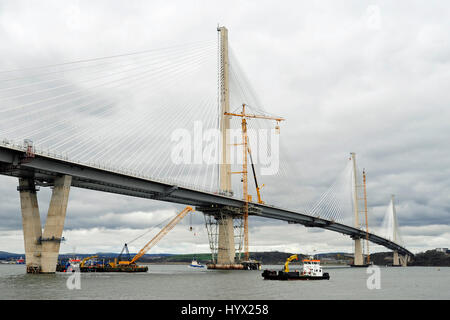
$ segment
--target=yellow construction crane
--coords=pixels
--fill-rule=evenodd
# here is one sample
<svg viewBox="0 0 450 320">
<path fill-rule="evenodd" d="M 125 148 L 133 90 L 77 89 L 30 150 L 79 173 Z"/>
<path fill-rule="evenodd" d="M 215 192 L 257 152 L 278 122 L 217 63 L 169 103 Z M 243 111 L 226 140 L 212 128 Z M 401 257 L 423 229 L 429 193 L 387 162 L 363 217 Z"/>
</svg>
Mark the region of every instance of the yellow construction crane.
<svg viewBox="0 0 450 320">
<path fill-rule="evenodd" d="M 288 258 L 287 259 L 284 266 L 284 272 L 289 272 L 289 263 L 294 260 L 298 260 L 298 255 L 296 254 L 294 255 L 293 255 Z"/>
<path fill-rule="evenodd" d="M 224 112 L 224 116 L 225 115 L 237 117 L 242 117 L 241 127 L 242 125 L 242 134 L 243 156 L 243 168 L 242 172 L 231 172 L 234 173 L 242 174 L 244 207 L 244 251 L 245 259 L 249 261 L 249 250 L 248 227 L 248 204 L 251 199 L 248 193 L 248 177 L 247 152 L 250 156 L 253 174 L 255 181 L 256 190 L 258 199 L 258 203 L 262 204 L 264 203 L 261 198 L 260 189 L 257 181 L 256 174 L 250 148 L 248 143 L 247 124 L 247 119 L 252 119 L 250 118 L 259 119 L 273 120 L 277 122 L 275 128 L 279 133 L 279 122 L 286 119 L 279 117 L 275 117 L 264 115 L 259 115 L 246 113 L 245 109 L 247 104 L 242 104 L 242 113 L 234 113 Z"/>
<path fill-rule="evenodd" d="M 80 264 L 80 267 L 84 267 L 84 266 L 87 261 L 98 257 L 97 255 L 93 255 L 95 256 L 90 256 L 83 259 Z"/>
<path fill-rule="evenodd" d="M 248 145 L 248 153 L 250 157 L 250 159 L 253 175 L 256 189 L 258 201 L 259 202 L 257 203 L 264 204 L 264 201 L 262 201 L 260 190 L 264 185 L 264 184 L 260 187 L 258 184 L 257 178 L 255 170 L 252 156 L 250 147 Z"/>
<path fill-rule="evenodd" d="M 117 261 L 118 259 L 116 257 L 115 261 L 110 263 L 110 266 L 114 268 L 124 266 L 136 266 L 136 261 L 140 259 L 143 255 L 161 240 L 168 232 L 174 228 L 176 224 L 182 220 L 189 212 L 194 211 L 193 207 L 188 206 L 174 217 L 165 227 L 161 229 L 159 233 L 144 246 L 130 261 L 126 260 L 127 261 Z"/>
</svg>

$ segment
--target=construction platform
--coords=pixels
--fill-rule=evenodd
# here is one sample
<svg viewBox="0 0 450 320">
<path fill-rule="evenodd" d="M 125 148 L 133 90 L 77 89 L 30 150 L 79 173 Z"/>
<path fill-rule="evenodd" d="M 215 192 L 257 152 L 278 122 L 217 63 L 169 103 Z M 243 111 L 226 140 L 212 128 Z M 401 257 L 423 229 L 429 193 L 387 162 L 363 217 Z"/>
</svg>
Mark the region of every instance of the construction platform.
<svg viewBox="0 0 450 320">
<path fill-rule="evenodd" d="M 84 273 L 89 272 L 124 272 L 128 273 L 141 272 L 147 272 L 149 267 L 145 266 L 130 266 L 112 267 L 108 265 L 93 265 L 95 266 L 78 267 L 79 271 Z M 78 271 L 75 269 L 67 269 L 66 266 L 62 265 L 58 265 L 56 269 L 57 272 L 73 272 Z"/>
<path fill-rule="evenodd" d="M 361 265 L 349 264 L 350 267 L 362 268 L 366 268 L 372 265 L 373 264 L 363 264 Z"/>
<path fill-rule="evenodd" d="M 229 270 L 261 270 L 261 263 L 258 261 L 243 261 L 243 262 L 235 264 L 215 264 L 213 263 L 207 264 L 207 269 Z"/>
</svg>

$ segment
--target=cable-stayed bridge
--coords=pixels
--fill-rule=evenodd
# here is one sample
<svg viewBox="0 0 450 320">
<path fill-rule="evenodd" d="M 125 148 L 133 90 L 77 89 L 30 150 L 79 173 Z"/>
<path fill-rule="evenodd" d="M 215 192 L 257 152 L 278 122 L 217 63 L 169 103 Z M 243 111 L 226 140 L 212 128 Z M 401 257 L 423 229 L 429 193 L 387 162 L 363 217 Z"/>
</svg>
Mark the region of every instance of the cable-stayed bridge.
<svg viewBox="0 0 450 320">
<path fill-rule="evenodd" d="M 288 163 L 273 157 L 277 141 L 266 123 L 257 119 L 249 122 L 249 128 L 254 133 L 249 135 L 257 172 L 271 170 L 276 161 L 275 171 L 262 177 L 269 185 L 263 189 L 265 203 L 242 198 L 241 175 L 232 175 L 236 168 L 242 167 L 239 157 L 244 149 L 238 144 L 240 138 L 239 121 L 226 116 L 223 112 L 236 112 L 244 102 L 254 114 L 265 116 L 270 115 L 262 106 L 229 46 L 226 28 L 218 28 L 218 39 L 131 53 L 43 66 L 18 69 L 14 68 L 0 73 L 0 174 L 18 177 L 28 272 L 54 272 L 64 225 L 70 187 L 74 187 L 195 206 L 204 213 L 214 260 L 219 265 L 231 265 L 235 263 L 236 250 L 242 248 L 243 206 L 248 205 L 248 214 L 313 227 L 318 227 L 349 235 L 355 242 L 355 265 L 363 264 L 362 241 L 372 242 L 393 250 L 395 254 L 405 257 L 412 255 L 397 239 L 371 233 L 360 222 L 362 210 L 358 171 L 355 164 L 324 193 L 316 203 L 305 209 L 288 209 L 269 204 L 278 202 L 269 196 L 277 194 L 269 189 L 289 173 Z M 41 186 L 53 188 L 46 225 L 42 231 L 36 193 Z M 342 216 L 354 213 L 354 225 L 344 223 Z M 224 132 L 234 132 L 236 136 L 223 136 Z"/>
</svg>

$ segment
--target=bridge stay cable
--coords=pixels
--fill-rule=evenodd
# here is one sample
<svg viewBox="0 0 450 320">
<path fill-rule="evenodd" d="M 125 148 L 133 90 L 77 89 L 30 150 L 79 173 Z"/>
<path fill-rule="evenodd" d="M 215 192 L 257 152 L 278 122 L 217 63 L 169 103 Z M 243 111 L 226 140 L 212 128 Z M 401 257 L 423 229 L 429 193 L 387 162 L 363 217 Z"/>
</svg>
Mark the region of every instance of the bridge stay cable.
<svg viewBox="0 0 450 320">
<path fill-rule="evenodd" d="M 218 161 L 206 164 L 203 157 L 203 135 L 200 163 L 195 163 L 196 155 L 192 153 L 188 156 L 189 162 L 175 163 L 170 150 L 172 133 L 181 130 L 189 135 L 195 135 L 196 123 L 202 125 L 203 132 L 209 129 L 219 129 L 221 93 L 225 81 L 229 81 L 230 110 L 236 110 L 244 103 L 247 112 L 253 114 L 254 118 L 269 118 L 274 116 L 266 111 L 232 49 L 229 54 L 229 79 L 225 79 L 220 53 L 214 54 L 221 44 L 209 41 L 163 50 L 151 50 L 93 59 L 86 59 L 39 67 L 0 71 L 0 82 L 8 85 L 0 88 L 0 101 L 6 102 L 0 109 L 0 138 L 33 140 L 36 154 L 45 154 L 44 149 L 64 153 L 76 163 L 108 168 L 113 172 L 119 172 L 156 181 L 165 181 L 174 187 L 185 186 L 190 190 L 198 190 L 223 195 L 219 181 L 220 172 Z M 315 202 L 306 207 L 307 216 L 325 220 L 330 224 L 348 224 L 349 214 L 356 210 L 358 215 L 362 213 L 359 209 L 361 183 L 352 181 L 360 181 L 359 169 L 355 168 L 357 176 L 353 178 L 350 161 L 345 168 Z M 279 161 L 277 171 L 271 176 L 263 176 L 264 198 L 267 203 L 274 203 L 277 199 L 277 207 L 281 208 L 285 199 L 291 204 L 294 200 L 280 197 L 279 192 L 293 176 L 298 177 L 295 169 L 283 156 Z M 253 119 L 246 122 L 247 142 L 252 154 L 256 171 L 264 167 L 258 156 L 268 156 L 274 152 L 272 142 L 266 144 L 256 133 L 269 129 L 261 119 Z M 234 234 L 239 255 L 243 246 L 248 260 L 248 213 L 246 219 L 234 221 L 230 228 L 241 230 Z M 233 177 L 233 183 L 225 198 L 240 198 L 239 194 L 245 194 L 244 199 L 247 204 L 263 204 L 258 196 L 258 201 L 249 201 L 248 187 L 236 182 L 237 177 Z M 391 213 L 384 221 L 396 241 L 400 242 L 397 223 Z M 230 118 L 230 129 L 242 129 L 242 121 Z M 219 155 L 219 139 L 211 142 Z M 244 163 L 233 163 L 232 170 L 239 166 L 244 173 Z M 360 219 L 356 231 L 364 230 L 364 223 Z M 196 137 L 190 136 L 189 144 L 194 145 Z M 135 241 L 147 234 L 149 230 L 128 243 Z M 281 140 L 279 154 L 285 153 Z M 216 227 L 224 221 L 223 217 L 216 221 Z M 251 213 L 256 215 L 265 208 L 260 208 Z M 219 249 L 218 245 L 210 242 L 211 248 Z M 4 140 L 1 145 L 11 145 L 8 140 Z M 367 227 L 367 203 L 365 203 L 366 223 Z M 355 189 L 356 201 L 351 195 Z M 389 213 L 396 212 L 393 206 Z M 206 227 L 214 228 L 211 222 Z M 366 241 L 369 236 L 366 228 Z M 224 211 L 220 215 L 229 214 Z"/>
</svg>

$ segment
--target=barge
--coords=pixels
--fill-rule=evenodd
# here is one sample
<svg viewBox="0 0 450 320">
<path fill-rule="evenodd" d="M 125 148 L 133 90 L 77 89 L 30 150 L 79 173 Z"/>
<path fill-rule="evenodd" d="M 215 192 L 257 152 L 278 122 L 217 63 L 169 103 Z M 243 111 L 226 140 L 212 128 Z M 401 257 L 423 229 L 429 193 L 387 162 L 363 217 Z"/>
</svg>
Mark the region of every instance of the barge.
<svg viewBox="0 0 450 320">
<path fill-rule="evenodd" d="M 372 265 L 373 264 L 363 264 L 361 265 L 349 264 L 350 267 L 361 268 L 366 268 Z"/>
<path fill-rule="evenodd" d="M 249 261 L 244 261 L 240 263 L 234 264 L 217 264 L 213 263 L 207 264 L 207 269 L 229 270 L 261 270 L 261 264 L 259 261 L 251 260 Z"/>
<path fill-rule="evenodd" d="M 89 257 L 82 260 L 78 259 L 70 259 L 66 264 L 60 263 L 57 265 L 56 270 L 58 272 L 75 272 L 77 271 L 85 273 L 86 272 L 126 272 L 130 273 L 137 272 L 148 272 L 148 266 L 142 266 L 135 264 L 123 265 L 119 265 L 115 263 L 111 263 L 105 264 L 100 262 L 90 261 L 92 263 L 88 264 L 87 261 L 95 257 L 93 257 Z"/>
<path fill-rule="evenodd" d="M 126 272 L 130 273 L 137 272 L 145 272 L 149 271 L 147 266 L 119 267 L 112 267 L 109 265 L 96 265 L 81 267 L 68 267 L 64 265 L 58 264 L 56 270 L 58 272 L 75 272 L 77 271 L 85 273 L 90 272 Z"/>
</svg>

